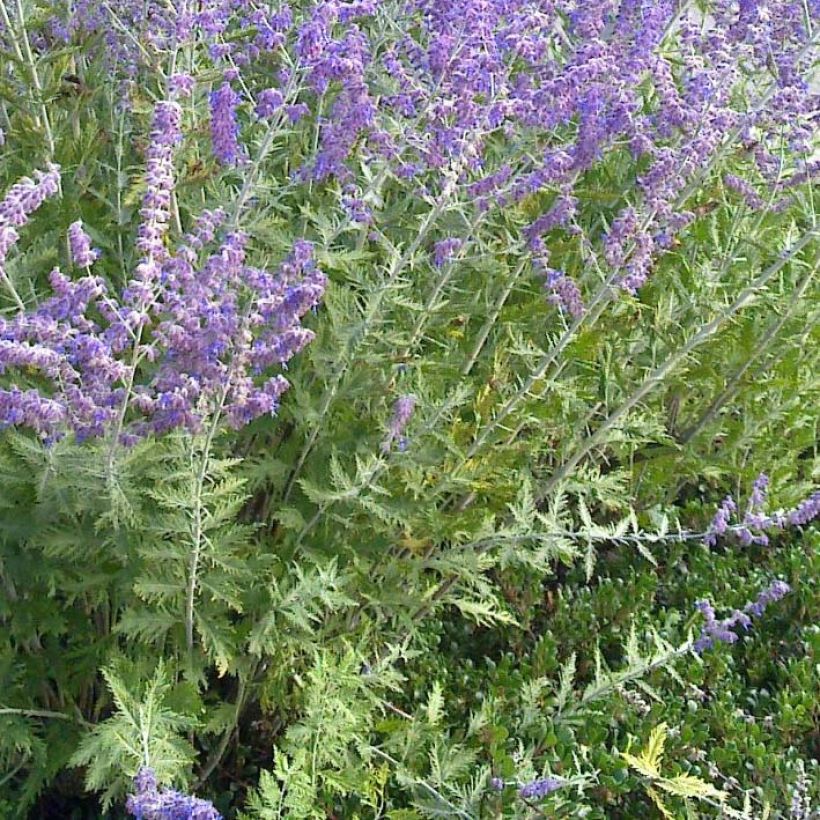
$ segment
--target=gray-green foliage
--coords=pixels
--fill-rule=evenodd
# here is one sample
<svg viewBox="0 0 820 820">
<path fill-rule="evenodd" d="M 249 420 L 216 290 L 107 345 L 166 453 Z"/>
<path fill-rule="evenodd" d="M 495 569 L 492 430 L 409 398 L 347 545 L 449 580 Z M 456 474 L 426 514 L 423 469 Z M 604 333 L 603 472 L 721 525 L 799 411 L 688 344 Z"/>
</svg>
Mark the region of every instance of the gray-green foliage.
<svg viewBox="0 0 820 820">
<path fill-rule="evenodd" d="M 139 670 L 125 666 L 117 670 L 103 669 L 102 674 L 109 689 L 115 711 L 111 717 L 95 726 L 82 741 L 70 761 L 71 765 L 84 766 L 86 786 L 90 790 L 102 792 L 103 809 L 109 808 L 113 799 L 121 797 L 140 768 L 149 765 L 155 770 L 159 779 L 166 782 L 177 778 L 191 767 L 195 752 L 193 748 L 183 737 L 183 733 L 196 725 L 191 717 L 174 712 L 168 704 L 170 688 L 165 672 L 164 663 L 160 662 L 151 678 L 139 686 Z"/>
</svg>

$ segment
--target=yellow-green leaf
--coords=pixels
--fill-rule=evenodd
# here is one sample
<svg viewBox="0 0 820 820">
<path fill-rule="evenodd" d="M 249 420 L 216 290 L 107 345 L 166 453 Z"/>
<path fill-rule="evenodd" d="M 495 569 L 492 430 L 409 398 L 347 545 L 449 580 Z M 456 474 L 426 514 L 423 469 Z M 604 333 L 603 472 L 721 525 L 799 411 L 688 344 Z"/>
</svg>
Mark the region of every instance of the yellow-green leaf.
<svg viewBox="0 0 820 820">
<path fill-rule="evenodd" d="M 651 788 L 647 788 L 647 793 L 653 801 L 666 820 L 675 820 L 674 815 L 667 809 L 660 796 L 655 790 Z"/>
<path fill-rule="evenodd" d="M 621 752 L 622 756 L 632 768 L 636 769 L 639 773 L 654 780 L 660 777 L 660 772 L 655 768 L 649 765 L 643 755 L 639 756 L 635 756 L 626 752 Z"/>
<path fill-rule="evenodd" d="M 705 781 L 695 776 L 683 774 L 672 778 L 662 778 L 657 781 L 658 786 L 669 793 L 688 798 L 702 798 L 707 797 L 716 799 L 722 802 L 726 799 L 726 793 L 717 789 Z"/>
<path fill-rule="evenodd" d="M 641 756 L 644 758 L 648 767 L 658 770 L 661 766 L 667 734 L 667 723 L 661 723 L 651 731 L 648 743 Z"/>
</svg>

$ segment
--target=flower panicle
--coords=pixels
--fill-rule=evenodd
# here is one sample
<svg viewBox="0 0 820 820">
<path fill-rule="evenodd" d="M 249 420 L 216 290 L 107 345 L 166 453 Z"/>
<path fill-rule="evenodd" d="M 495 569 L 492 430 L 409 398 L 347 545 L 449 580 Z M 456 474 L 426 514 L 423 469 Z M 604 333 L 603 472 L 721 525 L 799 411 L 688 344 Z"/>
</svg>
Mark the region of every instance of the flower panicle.
<svg viewBox="0 0 820 820">
<path fill-rule="evenodd" d="M 84 229 L 83 224 L 81 220 L 77 220 L 70 225 L 68 231 L 69 244 L 73 263 L 80 268 L 90 268 L 99 257 L 100 253 L 98 249 L 92 248 L 91 239 Z"/>
<path fill-rule="evenodd" d="M 134 779 L 135 792 L 127 798 L 126 811 L 138 820 L 222 820 L 222 816 L 210 801 L 169 789 L 160 789 L 155 772 L 151 768 L 143 767 Z"/>
<path fill-rule="evenodd" d="M 787 527 L 805 527 L 820 515 L 820 491 L 815 491 L 790 510 L 768 513 L 764 511 L 768 496 L 769 478 L 765 473 L 761 473 L 754 481 L 747 508 L 741 520 L 733 524 L 732 519 L 738 512 L 738 506 L 732 496 L 728 496 L 722 501 L 711 522 L 704 536 L 704 543 L 710 547 L 715 547 L 720 537 L 731 535 L 743 546 L 758 544 L 765 546 L 769 544 L 769 533 L 780 531 Z"/>
<path fill-rule="evenodd" d="M 195 433 L 214 413 L 235 429 L 261 416 L 274 414 L 289 383 L 281 373 L 271 373 L 271 368 L 282 368 L 313 339 L 313 332 L 302 324 L 304 317 L 322 301 L 327 279 L 315 264 L 312 244 L 297 239 L 289 257 L 273 272 L 256 268 L 246 258 L 247 235 L 238 230 L 226 230 L 224 209 L 204 211 L 174 249 L 167 241 L 172 203 L 174 148 L 181 138 L 180 109 L 176 102 L 160 101 L 154 109 L 151 144 L 147 152 L 147 180 L 136 244 L 141 255 L 133 277 L 121 292 L 110 292 L 104 281 L 89 272 L 98 255 L 79 219 L 69 227 L 68 238 L 73 263 L 87 273 L 74 281 L 55 268 L 49 279 L 53 293 L 29 311 L 24 305 L 14 319 L 0 318 L 0 372 L 12 376 L 26 369 L 37 377 L 37 386 L 24 389 L 13 383 L 0 390 L 0 427 L 28 427 L 50 442 L 71 431 L 79 441 L 103 436 L 117 427 L 126 443 L 181 427 Z M 59 186 L 51 170 L 17 184 L 4 199 L 0 217 L 17 224 Z M 0 223 L 0 260 L 17 240 L 16 227 Z"/>
<path fill-rule="evenodd" d="M 748 630 L 752 625 L 753 619 L 762 617 L 767 608 L 783 598 L 791 592 L 791 588 L 785 581 L 775 580 L 760 592 L 755 600 L 748 602 L 742 610 L 735 610 L 732 615 L 719 621 L 711 602 L 705 599 L 696 602 L 696 609 L 703 617 L 705 621 L 700 633 L 693 646 L 695 652 L 700 654 L 719 643 L 735 643 L 739 638 L 738 629 Z"/>
<path fill-rule="evenodd" d="M 413 394 L 407 394 L 398 398 L 395 402 L 391 419 L 388 426 L 387 436 L 382 444 L 382 452 L 387 453 L 392 449 L 393 443 L 397 441 L 399 450 L 405 450 L 407 445 L 403 434 L 415 410 L 417 399 Z"/>
</svg>

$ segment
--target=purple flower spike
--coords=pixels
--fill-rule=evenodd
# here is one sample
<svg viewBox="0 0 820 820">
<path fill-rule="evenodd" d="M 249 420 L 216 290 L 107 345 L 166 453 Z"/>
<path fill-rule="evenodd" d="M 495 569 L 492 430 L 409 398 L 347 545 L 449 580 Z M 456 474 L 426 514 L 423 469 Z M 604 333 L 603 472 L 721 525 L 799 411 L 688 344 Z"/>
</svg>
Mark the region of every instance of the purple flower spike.
<svg viewBox="0 0 820 820">
<path fill-rule="evenodd" d="M 406 449 L 406 441 L 402 446 L 402 434 L 406 427 L 413 413 L 416 402 L 415 395 L 409 394 L 401 397 L 395 403 L 392 417 L 388 429 L 388 433 L 386 438 L 382 445 L 382 451 L 385 453 L 389 452 L 394 441 L 399 438 L 401 452 Z"/>
<path fill-rule="evenodd" d="M 211 115 L 211 135 L 214 154 L 222 165 L 236 165 L 244 156 L 238 140 L 239 128 L 236 116 L 236 108 L 240 101 L 240 97 L 226 81 L 218 90 L 211 93 L 210 97 Z"/>
<path fill-rule="evenodd" d="M 523 799 L 533 799 L 537 800 L 542 799 L 554 791 L 558 790 L 564 785 L 563 781 L 553 777 L 540 778 L 519 787 L 518 794 Z"/>
<path fill-rule="evenodd" d="M 156 791 L 158 787 L 156 775 L 153 769 L 146 767 L 142 767 L 134 779 L 134 784 L 137 792 Z"/>
<path fill-rule="evenodd" d="M 577 283 L 562 271 L 546 267 L 546 280 L 544 286 L 550 293 L 548 301 L 566 312 L 575 319 L 579 318 L 585 314 L 585 306 Z"/>
<path fill-rule="evenodd" d="M 283 104 L 283 96 L 279 90 L 271 88 L 263 90 L 258 96 L 255 112 L 259 118 L 266 119 L 272 116 Z"/>
<path fill-rule="evenodd" d="M 751 507 L 755 508 L 763 506 L 766 502 L 767 492 L 769 481 L 768 477 L 765 473 L 761 473 L 754 482 L 750 502 Z"/>
<path fill-rule="evenodd" d="M 190 75 L 185 73 L 175 73 L 169 79 L 169 93 L 174 98 L 185 98 L 190 97 L 193 92 L 196 83 L 194 78 Z"/>
<path fill-rule="evenodd" d="M 33 179 L 25 177 L 11 187 L 4 198 L 0 202 L 0 277 L 5 277 L 5 261 L 9 252 L 19 239 L 19 234 L 16 229 L 26 224 L 30 215 L 41 206 L 46 199 L 59 191 L 60 179 L 60 169 L 58 165 L 49 164 L 46 171 L 36 171 Z"/>
<path fill-rule="evenodd" d="M 748 603 L 742 610 L 735 610 L 731 616 L 721 621 L 717 621 L 712 604 L 707 600 L 697 601 L 696 608 L 703 616 L 705 621 L 700 634 L 693 647 L 695 652 L 701 654 L 719 642 L 733 643 L 738 640 L 737 628 L 746 630 L 751 627 L 753 618 L 761 617 L 768 606 L 780 600 L 792 590 L 784 581 L 776 580 L 761 591 L 755 601 Z"/>
<path fill-rule="evenodd" d="M 732 514 L 737 511 L 737 506 L 731 496 L 727 496 L 722 503 L 715 515 L 704 540 L 706 545 L 712 547 L 717 543 L 718 536 L 723 534 L 727 531 Z"/>
<path fill-rule="evenodd" d="M 745 607 L 745 612 L 755 617 L 761 617 L 767 606 L 780 600 L 787 595 L 791 591 L 791 587 L 786 583 L 777 579 L 771 585 L 760 592 L 757 599 Z"/>
<path fill-rule="evenodd" d="M 42 205 L 46 199 L 54 195 L 59 191 L 60 177 L 60 166 L 53 164 L 49 164 L 46 171 L 35 171 L 33 179 L 25 177 L 13 186 L 0 203 L 0 226 L 7 226 L 20 227 L 26 224 L 28 217 Z"/>
<path fill-rule="evenodd" d="M 729 532 L 742 547 L 757 544 L 764 546 L 769 545 L 769 532 L 782 530 L 787 526 L 806 526 L 820 515 L 820 491 L 816 491 L 791 510 L 768 513 L 762 509 L 766 506 L 769 480 L 766 474 L 761 473 L 754 481 L 747 509 L 741 521 L 734 525 L 730 524 L 732 516 L 737 512 L 737 506 L 731 496 L 726 497 L 717 511 L 706 533 L 704 541 L 707 546 L 715 546 L 719 537 Z"/>
<path fill-rule="evenodd" d="M 156 776 L 153 770 L 147 767 L 140 770 L 134 780 L 136 793 L 129 796 L 126 803 L 126 810 L 138 820 L 221 820 L 222 816 L 209 801 L 170 790 L 159 791 Z"/>
<path fill-rule="evenodd" d="M 90 238 L 83 228 L 81 220 L 78 220 L 70 225 L 68 234 L 72 260 L 77 267 L 84 268 L 88 268 L 95 262 L 99 255 L 98 249 L 92 249 Z"/>
<path fill-rule="evenodd" d="M 820 515 L 820 491 L 816 491 L 786 515 L 787 522 L 793 526 L 805 526 Z"/>
<path fill-rule="evenodd" d="M 459 251 L 463 244 L 463 240 L 456 237 L 451 237 L 436 242 L 434 248 L 434 265 L 438 268 L 442 267 L 446 262 L 450 260 L 453 255 Z"/>
</svg>

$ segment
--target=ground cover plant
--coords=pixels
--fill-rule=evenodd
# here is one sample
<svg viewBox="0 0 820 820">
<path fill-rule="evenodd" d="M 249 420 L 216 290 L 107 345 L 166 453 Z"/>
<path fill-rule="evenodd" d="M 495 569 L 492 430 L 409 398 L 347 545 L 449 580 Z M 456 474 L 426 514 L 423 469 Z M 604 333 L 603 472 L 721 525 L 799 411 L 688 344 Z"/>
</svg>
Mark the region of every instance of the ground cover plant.
<svg viewBox="0 0 820 820">
<path fill-rule="evenodd" d="M 815 818 L 820 801 L 818 443 L 820 388 L 817 192 L 820 4 L 814 0 L 324 0 L 0 0 L 0 816 L 43 818 L 495 818 Z"/>
</svg>

